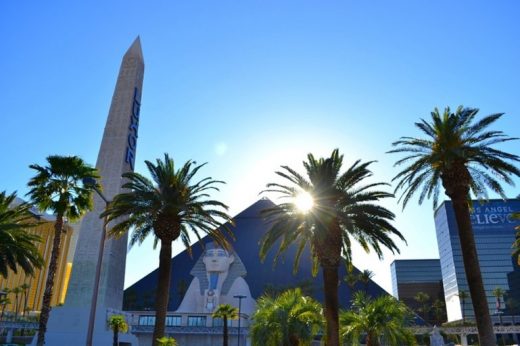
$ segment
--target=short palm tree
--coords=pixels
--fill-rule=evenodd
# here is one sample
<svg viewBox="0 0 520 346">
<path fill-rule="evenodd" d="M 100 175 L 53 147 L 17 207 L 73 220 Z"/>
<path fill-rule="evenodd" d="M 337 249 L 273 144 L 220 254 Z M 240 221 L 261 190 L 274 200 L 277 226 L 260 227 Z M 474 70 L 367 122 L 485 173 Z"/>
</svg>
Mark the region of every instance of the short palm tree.
<svg viewBox="0 0 520 346">
<path fill-rule="evenodd" d="M 416 341 L 414 335 L 407 327 L 411 321 L 411 314 L 407 307 L 402 303 L 390 296 L 386 295 L 373 299 L 369 298 L 364 292 L 360 291 L 355 293 L 352 303 L 352 309 L 341 313 L 340 319 L 341 327 L 340 331 L 342 340 L 347 341 L 349 345 L 360 345 L 360 340 L 362 336 L 366 334 L 366 345 L 371 346 L 388 345 L 392 346 L 403 345 L 416 345 Z"/>
<path fill-rule="evenodd" d="M 437 299 L 433 302 L 432 307 L 434 312 L 436 325 L 440 325 L 444 322 L 446 321 L 446 306 L 443 300 Z"/>
<path fill-rule="evenodd" d="M 50 311 L 55 277 L 61 248 L 61 239 L 65 221 L 72 222 L 79 220 L 84 214 L 92 209 L 93 205 L 92 196 L 93 186 L 84 186 L 82 182 L 86 179 L 94 179 L 99 178 L 96 169 L 87 164 L 80 158 L 76 156 L 48 156 L 47 160 L 48 166 L 30 165 L 30 167 L 36 171 L 36 175 L 28 183 L 30 190 L 27 195 L 30 196 L 31 202 L 41 210 L 50 212 L 56 216 L 54 227 L 54 237 L 40 316 L 37 345 L 41 346 L 44 344 L 46 330 Z M 97 188 L 101 187 L 94 184 Z"/>
<path fill-rule="evenodd" d="M 229 304 L 222 304 L 218 306 L 218 307 L 212 315 L 213 319 L 217 318 L 222 319 L 223 323 L 223 346 L 228 346 L 228 320 L 234 320 L 239 318 L 238 309 L 234 307 Z"/>
<path fill-rule="evenodd" d="M 340 173 L 343 163 L 343 157 L 336 148 L 329 157 L 317 159 L 310 153 L 307 160 L 303 164 L 306 171 L 305 177 L 286 165 L 275 174 L 286 180 L 286 184 L 274 183 L 268 184 L 266 192 L 280 193 L 285 202 L 266 210 L 264 214 L 271 226 L 261 242 L 260 255 L 263 260 L 272 246 L 280 240 L 277 257 L 294 243 L 297 249 L 294 268 L 297 269 L 299 259 L 305 247 L 310 246 L 315 275 L 319 266 L 322 270 L 324 285 L 326 329 L 327 346 L 335 346 L 339 345 L 338 302 L 338 270 L 341 263 L 346 262 L 350 267 L 352 258 L 351 241 L 356 239 L 367 252 L 372 248 L 380 259 L 383 255 L 382 246 L 394 252 L 399 251 L 391 236 L 395 235 L 404 241 L 403 235 L 390 224 L 395 214 L 376 203 L 381 199 L 394 197 L 392 194 L 374 189 L 387 184 L 381 183 L 365 183 L 372 174 L 368 167 L 372 162 L 363 163 L 358 160 L 344 172 Z M 305 213 L 298 209 L 296 201 L 304 193 L 311 196 L 313 203 L 312 209 Z"/>
<path fill-rule="evenodd" d="M 19 287 L 15 287 L 11 292 L 15 295 L 15 320 L 19 319 L 18 318 L 20 306 L 20 294 L 24 291 L 20 288 L 22 287 L 17 286 Z"/>
<path fill-rule="evenodd" d="M 157 340 L 158 345 L 163 346 L 176 346 L 178 345 L 176 341 L 173 337 L 169 337 L 163 336 L 165 337 L 159 338 Z"/>
<path fill-rule="evenodd" d="M 2 296 L 4 297 L 0 297 L 0 304 L 1 308 L 0 317 L 0 321 L 3 320 L 4 315 L 6 307 L 11 304 L 11 300 L 6 296 Z M 5 291 L 4 292 L 5 294 Z"/>
<path fill-rule="evenodd" d="M 513 243 L 514 253 L 513 255 L 517 258 L 517 262 L 520 266 L 520 225 L 519 225 L 515 227 L 515 230 L 517 230 L 515 242 Z M 520 221 L 520 212 L 516 212 L 511 215 L 512 218 Z M 518 196 L 517 199 L 520 199 L 520 196 Z"/>
<path fill-rule="evenodd" d="M 30 285 L 27 283 L 25 283 L 20 286 L 21 290 L 22 288 L 23 298 L 23 307 L 22 312 L 24 317 L 25 317 L 27 310 L 28 296 Z"/>
<path fill-rule="evenodd" d="M 118 336 L 119 338 L 119 333 L 126 333 L 128 330 L 128 325 L 124 316 L 122 315 L 117 314 L 115 315 L 111 315 L 108 320 L 108 324 L 109 328 L 113 331 L 113 346 L 117 346 L 119 345 Z"/>
<path fill-rule="evenodd" d="M 31 205 L 24 203 L 17 205 L 12 204 L 16 198 L 15 192 L 7 196 L 5 191 L 0 193 L 0 276 L 7 278 L 9 268 L 16 274 L 19 266 L 27 275 L 32 275 L 35 267 L 40 268 L 43 264 L 43 259 L 36 245 L 42 239 L 38 236 L 27 232 L 28 229 L 35 226 L 34 217 L 30 211 Z"/>
<path fill-rule="evenodd" d="M 472 209 L 471 194 L 479 198 L 487 198 L 487 188 L 506 198 L 500 181 L 513 185 L 513 176 L 520 176 L 520 171 L 513 163 L 520 161 L 519 156 L 493 148 L 492 145 L 513 140 L 501 131 L 488 130 L 489 126 L 499 119 L 503 114 L 494 114 L 486 116 L 478 121 L 474 121 L 479 109 L 459 107 L 453 114 L 447 107 L 442 114 L 437 108 L 431 114 L 431 121 L 422 120 L 415 124 L 427 138 L 402 137 L 392 144 L 395 148 L 390 153 L 407 153 L 405 157 L 397 161 L 395 165 L 405 165 L 404 169 L 394 177 L 397 182 L 396 190 L 402 190 L 401 200 L 404 208 L 414 194 L 419 193 L 418 203 L 422 203 L 424 199 L 433 197 L 435 209 L 441 186 L 452 201 L 458 228 L 464 266 L 475 313 L 480 343 L 485 346 L 495 345 L 495 338 L 482 279 L 470 218 L 470 210 Z"/>
<path fill-rule="evenodd" d="M 431 308 L 431 299 L 430 297 L 427 293 L 419 291 L 414 297 L 414 299 L 417 303 L 419 307 L 418 306 L 417 312 L 419 312 L 421 317 L 423 318 L 426 323 L 430 320 L 429 315 Z"/>
<path fill-rule="evenodd" d="M 265 295 L 259 298 L 257 302 L 257 309 L 252 316 L 252 322 L 250 327 L 253 346 L 267 345 L 268 346 L 288 346 L 309 345 L 323 325 L 322 309 L 320 304 L 316 301 L 309 297 L 303 296 L 300 288 L 289 290 L 284 292 L 275 298 Z"/>
<path fill-rule="evenodd" d="M 465 307 L 466 301 L 469 297 L 468 293 L 467 292 L 463 290 L 459 290 L 458 296 L 462 306 L 462 315 L 463 325 L 465 322 Z"/>
<path fill-rule="evenodd" d="M 225 235 L 218 229 L 222 221 L 229 221 L 230 217 L 226 214 L 227 206 L 219 201 L 208 199 L 208 193 L 212 190 L 218 190 L 217 185 L 223 182 L 207 178 L 194 182 L 193 177 L 205 164 L 197 165 L 194 161 L 189 161 L 177 169 L 169 155 L 165 153 L 164 160 L 157 159 L 155 164 L 149 161 L 145 162 L 153 181 L 138 173 L 132 172 L 122 174 L 127 182 L 122 187 L 128 191 L 116 195 L 106 210 L 102 213 L 102 217 L 107 216 L 109 222 L 114 222 L 113 226 L 108 232 L 110 236 L 119 237 L 126 233 L 130 228 L 134 229 L 130 238 L 130 245 L 141 244 L 147 236 L 151 235 L 155 236 L 155 245 L 160 242 L 160 248 L 158 282 L 156 294 L 156 321 L 153 335 L 154 345 L 158 345 L 156 340 L 164 336 L 166 314 L 168 305 L 171 268 L 172 246 L 173 241 L 180 239 L 186 248 L 191 251 L 190 230 L 200 241 L 202 233 L 207 234 L 224 247 L 228 246 Z M 229 229 L 223 227 L 230 234 Z"/>
<path fill-rule="evenodd" d="M 495 287 L 492 292 L 492 293 L 496 300 L 495 304 L 496 308 L 496 313 L 498 314 L 499 318 L 500 324 L 502 324 L 502 315 L 501 317 L 502 309 L 502 299 L 504 296 L 505 292 L 503 288 L 499 287 Z"/>
</svg>

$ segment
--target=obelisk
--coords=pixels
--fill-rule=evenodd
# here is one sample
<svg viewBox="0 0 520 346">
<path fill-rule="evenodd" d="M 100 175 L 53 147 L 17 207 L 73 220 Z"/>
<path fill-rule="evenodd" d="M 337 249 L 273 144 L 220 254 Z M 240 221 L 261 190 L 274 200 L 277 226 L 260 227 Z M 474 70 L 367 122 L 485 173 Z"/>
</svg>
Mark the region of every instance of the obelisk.
<svg viewBox="0 0 520 346">
<path fill-rule="evenodd" d="M 144 61 L 139 37 L 138 36 L 123 57 L 98 156 L 96 166 L 100 175 L 103 195 L 109 200 L 122 191 L 122 173 L 133 171 L 135 163 L 144 68 Z M 94 199 L 94 209 L 84 217 L 81 223 L 68 289 L 64 306 L 59 308 L 53 308 L 50 315 L 49 328 L 46 338 L 48 345 L 64 345 L 85 344 L 89 313 L 94 285 L 95 271 L 104 221 L 99 217 L 106 205 L 101 197 L 95 194 Z M 107 311 L 122 309 L 125 269 L 127 249 L 127 236 L 117 239 L 107 239 L 105 243 L 98 297 L 94 338 L 94 345 L 105 344 L 107 332 L 110 341 L 110 334 L 106 329 L 106 321 Z"/>
</svg>

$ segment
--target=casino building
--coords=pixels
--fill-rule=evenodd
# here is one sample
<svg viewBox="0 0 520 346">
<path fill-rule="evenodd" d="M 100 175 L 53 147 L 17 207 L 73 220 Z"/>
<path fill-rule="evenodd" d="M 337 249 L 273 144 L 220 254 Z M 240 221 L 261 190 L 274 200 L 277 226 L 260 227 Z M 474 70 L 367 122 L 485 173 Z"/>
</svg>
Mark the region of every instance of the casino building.
<svg viewBox="0 0 520 346">
<path fill-rule="evenodd" d="M 264 262 L 259 261 L 259 243 L 269 226 L 261 216 L 261 211 L 274 205 L 270 200 L 261 199 L 234 217 L 235 225 L 232 229 L 236 239 L 231 242 L 233 249 L 229 252 L 223 250 L 214 245 L 209 238 L 202 238 L 206 246 L 206 252 L 197 244 L 193 245 L 191 258 L 187 251 L 183 251 L 172 259 L 172 268 L 166 333 L 175 337 L 180 344 L 205 345 L 215 345 L 221 342 L 222 321 L 211 319 L 211 312 L 219 303 L 228 303 L 239 308 L 239 295 L 241 314 L 241 335 L 247 335 L 249 318 L 255 309 L 255 300 L 266 292 L 275 292 L 300 286 L 304 292 L 323 302 L 322 278 L 321 270 L 315 278 L 311 274 L 312 265 L 308 247 L 302 255 L 298 272 L 293 273 L 293 261 L 296 248 L 289 248 L 285 255 L 274 266 L 273 261 L 275 249 L 269 253 Z M 124 309 L 134 316 L 132 333 L 139 335 L 139 342 L 145 344 L 151 336 L 155 319 L 155 291 L 157 283 L 158 270 L 155 270 L 125 290 L 124 297 Z M 339 297 L 341 308 L 347 308 L 351 299 L 351 290 L 343 279 L 339 286 Z M 377 296 L 388 293 L 371 280 L 366 289 L 370 295 Z M 238 321 L 230 321 L 231 344 L 236 343 Z M 353 290 L 365 290 L 365 283 L 357 283 Z M 346 277 L 346 269 L 343 265 L 340 269 L 340 280 Z M 355 268 L 355 274 L 360 272 Z"/>
<path fill-rule="evenodd" d="M 15 273 L 9 269 L 7 278 L 0 277 L 0 294 L 6 294 L 10 301 L 10 303 L 2 307 L 4 315 L 17 313 L 20 315 L 27 313 L 31 313 L 42 310 L 41 309 L 51 254 L 52 245 L 54 240 L 54 225 L 55 219 L 54 215 L 42 214 L 32 207 L 31 212 L 35 221 L 40 223 L 27 231 L 30 233 L 41 236 L 41 242 L 36 245 L 44 260 L 43 266 L 39 269 L 36 268 L 33 275 L 26 275 L 22 269 Z M 65 224 L 61 242 L 62 246 L 59 258 L 52 298 L 51 302 L 51 306 L 55 306 L 63 303 L 65 299 L 72 266 L 71 256 L 74 246 L 73 229 L 71 225 Z M 13 292 L 14 288 L 27 287 L 18 293 Z M 23 202 L 21 199 L 17 199 L 15 203 L 19 204 Z"/>
<path fill-rule="evenodd" d="M 512 244 L 515 239 L 515 228 L 520 222 L 511 218 L 512 213 L 520 210 L 520 200 L 516 199 L 504 200 L 490 200 L 486 202 L 473 201 L 473 211 L 471 219 L 481 270 L 489 308 L 491 314 L 518 315 L 520 303 L 520 269 L 517 264 L 516 259 L 512 257 Z M 448 321 L 461 320 L 463 305 L 457 293 L 462 290 L 469 294 L 469 290 L 464 269 L 457 225 L 451 201 L 446 201 L 439 206 L 435 213 L 435 223 L 440 259 L 443 285 L 446 302 Z M 474 317 L 471 299 L 467 298 L 464 305 L 464 317 L 469 318 Z M 499 286 L 506 292 L 501 301 L 499 310 L 497 300 L 493 294 L 493 290 Z"/>
</svg>

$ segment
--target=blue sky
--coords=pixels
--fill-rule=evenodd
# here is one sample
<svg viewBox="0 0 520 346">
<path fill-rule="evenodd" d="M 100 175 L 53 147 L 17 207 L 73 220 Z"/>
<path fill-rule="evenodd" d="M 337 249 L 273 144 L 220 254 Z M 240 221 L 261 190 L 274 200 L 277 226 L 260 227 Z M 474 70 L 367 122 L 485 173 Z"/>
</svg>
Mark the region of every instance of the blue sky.
<svg viewBox="0 0 520 346">
<path fill-rule="evenodd" d="M 520 82 L 520 2 L 510 1 L 254 1 L 100 1 L 77 4 L 67 1 L 44 3 L 3 1 L 0 5 L 0 31 L 2 35 L 0 92 L 2 104 L 0 134 L 4 144 L 1 148 L 0 190 L 27 192 L 26 183 L 32 174 L 27 165 L 43 162 L 49 154 L 79 155 L 91 164 L 95 162 L 121 58 L 135 37 L 140 34 L 146 63 L 136 170 L 145 173 L 143 159 L 155 159 L 168 151 L 180 164 L 188 159 L 210 163 L 201 173 L 228 182 L 216 197 L 230 205 L 233 215 L 254 202 L 267 182 L 274 180 L 274 170 L 282 164 L 298 167 L 307 154 L 328 155 L 335 147 L 344 153 L 347 165 L 358 159 L 379 161 L 373 165 L 376 180 L 387 181 L 398 171 L 391 166 L 396 158 L 385 153 L 400 135 L 417 135 L 413 123 L 436 107 L 464 105 L 481 108 L 481 114 L 506 112 L 495 128 L 520 137 Z M 396 225 L 408 240 L 408 246 L 401 244 L 400 258 L 431 258 L 438 257 L 431 202 L 419 207 L 412 203 L 403 213 L 393 200 L 384 203 L 397 214 Z M 126 285 L 132 283 L 157 266 L 159 252 L 152 252 L 151 241 L 129 251 Z M 374 256 L 355 251 L 355 265 L 376 271 L 376 281 L 390 291 L 389 263 L 395 258 L 388 253 L 382 263 Z M 500 148 L 519 154 L 518 141 Z M 520 194 L 519 188 L 509 188 L 510 197 Z"/>
</svg>

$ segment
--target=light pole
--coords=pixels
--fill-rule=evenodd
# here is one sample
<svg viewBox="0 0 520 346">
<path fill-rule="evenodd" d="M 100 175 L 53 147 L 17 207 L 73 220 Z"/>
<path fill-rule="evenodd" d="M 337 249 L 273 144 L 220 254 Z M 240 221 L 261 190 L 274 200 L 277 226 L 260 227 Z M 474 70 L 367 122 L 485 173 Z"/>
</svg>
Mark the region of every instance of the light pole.
<svg viewBox="0 0 520 346">
<path fill-rule="evenodd" d="M 241 303 L 242 299 L 246 298 L 246 296 L 242 295 L 234 295 L 233 297 L 237 299 L 239 299 L 239 304 L 238 321 L 238 341 L 237 345 L 240 346 L 240 337 L 241 319 Z"/>
<path fill-rule="evenodd" d="M 97 304 L 100 277 L 103 257 L 104 247 L 107 230 L 107 216 L 105 216 L 103 221 L 103 225 L 102 234 L 100 241 L 98 256 L 94 281 L 94 286 L 91 301 L 91 306 L 90 311 L 86 345 L 91 346 L 93 345 L 93 336 L 94 326 Z M 105 209 L 107 208 L 110 202 L 102 193 L 97 187 L 95 179 L 91 178 L 87 178 L 83 180 L 83 185 L 92 187 L 97 194 L 102 198 L 105 203 Z"/>
</svg>

